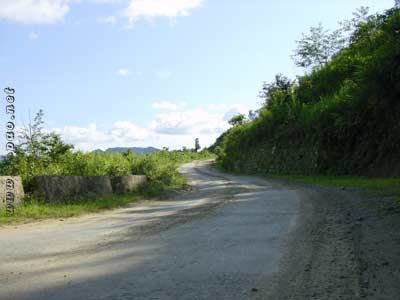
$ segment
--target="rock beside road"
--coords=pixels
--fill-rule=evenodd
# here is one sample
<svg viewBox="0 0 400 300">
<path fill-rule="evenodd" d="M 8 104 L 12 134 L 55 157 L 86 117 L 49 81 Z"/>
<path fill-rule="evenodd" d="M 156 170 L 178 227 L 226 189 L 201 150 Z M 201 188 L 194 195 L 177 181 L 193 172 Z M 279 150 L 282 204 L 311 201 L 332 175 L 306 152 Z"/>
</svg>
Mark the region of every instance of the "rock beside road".
<svg viewBox="0 0 400 300">
<path fill-rule="evenodd" d="M 7 203 L 6 204 L 6 199 L 12 197 L 13 200 L 12 202 L 15 206 L 20 204 L 23 200 L 24 196 L 24 191 L 21 177 L 17 176 L 0 176 L 0 206 L 1 208 L 5 208 Z M 11 193 L 12 195 L 13 196 L 9 195 L 7 198 L 7 193 Z"/>
</svg>

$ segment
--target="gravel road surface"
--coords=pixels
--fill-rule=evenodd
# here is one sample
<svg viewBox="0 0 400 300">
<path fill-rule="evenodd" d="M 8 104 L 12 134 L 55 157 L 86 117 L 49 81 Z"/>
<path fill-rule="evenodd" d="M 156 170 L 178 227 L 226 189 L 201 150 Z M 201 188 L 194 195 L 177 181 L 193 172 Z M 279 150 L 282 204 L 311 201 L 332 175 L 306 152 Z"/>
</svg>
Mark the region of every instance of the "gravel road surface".
<svg viewBox="0 0 400 300">
<path fill-rule="evenodd" d="M 299 185 L 290 185 L 248 176 L 236 176 L 221 174 L 208 168 L 210 163 L 202 161 L 183 165 L 180 170 L 190 179 L 190 188 L 164 199 L 139 202 L 120 209 L 63 220 L 53 220 L 0 228 L 0 300 L 35 300 L 166 299 L 357 299 L 400 299 L 400 239 L 399 212 L 390 200 L 377 203 L 371 199 L 367 204 L 353 192 Z"/>
</svg>

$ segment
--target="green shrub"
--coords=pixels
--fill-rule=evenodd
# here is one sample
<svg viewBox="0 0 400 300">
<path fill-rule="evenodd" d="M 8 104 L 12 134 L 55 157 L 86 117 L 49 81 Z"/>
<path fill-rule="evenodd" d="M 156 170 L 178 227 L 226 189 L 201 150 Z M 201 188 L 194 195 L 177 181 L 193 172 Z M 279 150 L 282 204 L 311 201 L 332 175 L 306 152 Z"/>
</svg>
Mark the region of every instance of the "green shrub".
<svg viewBox="0 0 400 300">
<path fill-rule="evenodd" d="M 222 166 L 228 169 L 246 171 L 255 166 L 261 171 L 273 169 L 277 172 L 311 172 L 327 174 L 348 174 L 386 176 L 400 176 L 400 31 L 400 9 L 391 9 L 380 15 L 369 16 L 365 22 L 360 22 L 353 32 L 348 45 L 333 56 L 331 60 L 303 76 L 299 76 L 296 83 L 279 74 L 272 84 L 264 84 L 261 94 L 264 104 L 256 118 L 244 124 L 233 127 L 223 134 L 211 148 L 218 156 L 218 160 Z"/>
</svg>

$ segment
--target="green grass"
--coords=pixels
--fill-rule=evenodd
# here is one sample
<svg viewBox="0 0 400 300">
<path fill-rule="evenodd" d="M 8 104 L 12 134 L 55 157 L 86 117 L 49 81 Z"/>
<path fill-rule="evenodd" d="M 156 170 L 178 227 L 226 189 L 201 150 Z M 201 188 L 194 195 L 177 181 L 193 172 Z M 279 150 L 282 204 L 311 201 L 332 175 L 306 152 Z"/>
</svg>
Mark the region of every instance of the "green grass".
<svg viewBox="0 0 400 300">
<path fill-rule="evenodd" d="M 357 188 L 363 189 L 366 192 L 372 196 L 400 196 L 400 178 L 373 178 L 349 176 L 338 176 L 304 175 L 282 175 L 262 174 L 263 177 L 274 179 L 284 180 L 292 182 L 297 182 L 321 185 L 342 187 Z"/>
<path fill-rule="evenodd" d="M 33 200 L 29 202 L 27 201 L 23 204 L 15 208 L 14 214 L 10 216 L 6 215 L 5 209 L 0 209 L 0 225 L 11 224 L 25 223 L 47 219 L 61 219 L 78 216 L 89 213 L 93 213 L 109 209 L 117 208 L 139 200 L 159 196 L 172 190 L 178 190 L 183 188 L 187 183 L 187 178 L 179 174 L 174 174 L 169 185 L 162 184 L 161 186 L 151 185 L 144 191 L 126 194 L 110 194 L 89 199 L 85 199 L 72 203 L 45 203 Z"/>
<path fill-rule="evenodd" d="M 317 185 L 332 186 L 362 189 L 365 195 L 370 196 L 382 197 L 389 196 L 395 196 L 397 201 L 400 205 L 400 178 L 373 178 L 350 176 L 334 176 L 312 175 L 281 175 L 260 173 L 255 175 L 270 179 L 285 180 L 283 181 L 293 182 L 313 184 Z M 219 171 L 226 172 L 219 162 L 212 164 L 213 168 Z M 229 172 L 232 174 L 239 174 L 235 172 Z"/>
<path fill-rule="evenodd" d="M 170 165 L 161 176 L 155 176 L 154 180 L 151 180 L 146 189 L 140 192 L 118 195 L 120 194 L 110 194 L 88 199 L 83 199 L 79 201 L 71 203 L 46 203 L 34 200 L 32 201 L 25 201 L 25 203 L 15 208 L 14 214 L 7 217 L 5 209 L 0 209 L 0 225 L 8 224 L 25 223 L 46 219 L 60 219 L 77 216 L 88 213 L 98 212 L 103 210 L 117 208 L 136 201 L 140 199 L 146 199 L 163 195 L 167 195 L 170 191 L 182 189 L 187 183 L 187 178 L 177 172 L 176 168 L 180 163 L 192 161 L 194 158 L 199 159 L 206 159 L 211 156 L 202 157 L 197 154 L 188 153 L 192 155 L 175 160 L 174 165 Z M 161 167 L 165 165 L 165 160 L 155 165 Z"/>
<path fill-rule="evenodd" d="M 241 175 L 242 173 L 234 171 L 227 170 L 223 167 L 221 162 L 219 161 L 215 161 L 211 164 L 211 168 L 215 169 L 215 170 L 220 172 L 227 173 L 234 175 Z"/>
<path fill-rule="evenodd" d="M 65 218 L 77 216 L 87 213 L 99 212 L 106 209 L 110 209 L 119 207 L 146 197 L 146 193 L 139 192 L 137 193 L 133 193 L 120 195 L 116 194 L 110 194 L 91 199 L 86 199 L 73 203 L 43 203 L 35 201 L 25 203 L 15 208 L 14 215 L 10 216 L 6 215 L 5 209 L 0 210 L 0 224 L 5 224 L 24 223 L 37 220 L 56 218 Z"/>
</svg>

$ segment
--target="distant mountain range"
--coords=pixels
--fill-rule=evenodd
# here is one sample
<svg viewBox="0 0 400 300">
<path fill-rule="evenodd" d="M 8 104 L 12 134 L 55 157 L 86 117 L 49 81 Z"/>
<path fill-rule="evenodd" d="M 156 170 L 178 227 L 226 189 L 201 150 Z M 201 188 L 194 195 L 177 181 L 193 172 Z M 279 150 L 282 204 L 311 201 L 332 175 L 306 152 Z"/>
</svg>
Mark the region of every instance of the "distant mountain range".
<svg viewBox="0 0 400 300">
<path fill-rule="evenodd" d="M 137 154 L 150 154 L 161 150 L 153 147 L 116 147 L 112 148 L 109 148 L 105 150 L 97 149 L 92 152 L 98 153 L 102 153 L 106 152 L 113 153 L 117 153 L 124 152 L 130 149 L 133 152 Z"/>
</svg>

